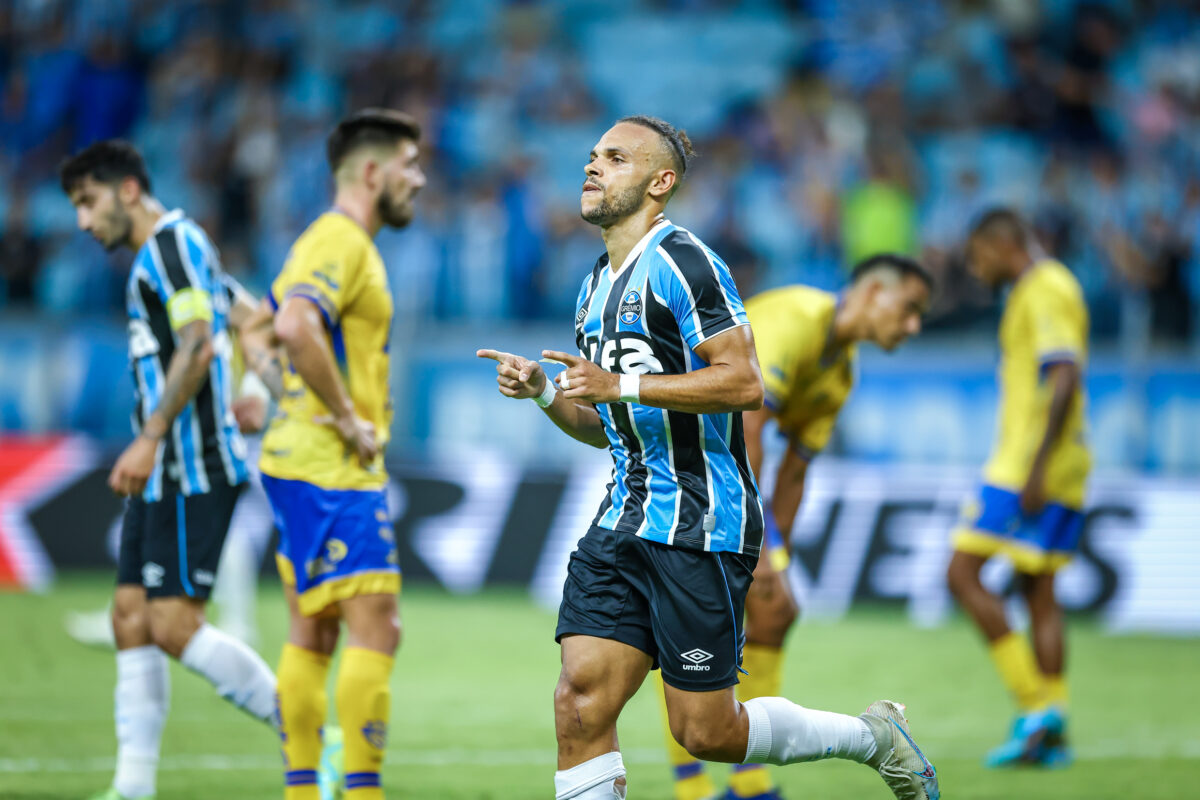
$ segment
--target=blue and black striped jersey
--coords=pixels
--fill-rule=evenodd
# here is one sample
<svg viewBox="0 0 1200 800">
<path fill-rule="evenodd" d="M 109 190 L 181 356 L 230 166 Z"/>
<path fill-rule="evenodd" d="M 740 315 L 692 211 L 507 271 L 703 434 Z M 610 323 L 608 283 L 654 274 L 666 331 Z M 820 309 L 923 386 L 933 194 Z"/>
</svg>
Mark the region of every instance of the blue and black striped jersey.
<svg viewBox="0 0 1200 800">
<path fill-rule="evenodd" d="M 740 412 L 699 415 L 636 404 L 614 403 L 598 406 L 614 460 L 613 481 L 593 523 L 599 527 L 628 532 L 650 540 L 684 548 L 757 554 L 762 543 L 763 517 L 759 494 L 747 460 Z M 618 373 L 683 374 L 708 366 L 694 350 L 713 336 L 749 322 L 728 267 L 692 233 L 664 220 L 643 237 L 618 271 L 611 269 L 607 255 L 601 257 L 584 283 L 577 304 L 576 335 L 579 352 L 606 370 Z"/>
<path fill-rule="evenodd" d="M 200 309 L 190 314 L 174 313 L 176 323 L 185 318 L 210 319 L 215 352 L 206 381 L 173 422 L 170 430 L 160 444 L 155 467 L 142 498 L 151 502 L 162 499 L 164 485 L 187 495 L 207 493 L 215 482 L 237 485 L 248 479 L 244 443 L 232 413 L 232 346 L 228 330 L 228 316 L 237 284 L 223 272 L 215 249 L 202 229 L 178 210 L 165 214 L 135 256 L 126 288 L 130 362 L 135 388 L 134 430 L 136 434 L 159 403 L 170 361 L 177 345 L 176 325 L 172 321 L 172 309 Z"/>
</svg>

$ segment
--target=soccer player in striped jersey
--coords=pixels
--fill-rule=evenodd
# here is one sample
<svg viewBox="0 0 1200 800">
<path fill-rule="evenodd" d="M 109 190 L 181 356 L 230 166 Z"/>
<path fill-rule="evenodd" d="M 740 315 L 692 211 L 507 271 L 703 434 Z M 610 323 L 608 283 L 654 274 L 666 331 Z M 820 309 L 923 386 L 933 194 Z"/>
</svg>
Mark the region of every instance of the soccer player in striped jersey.
<svg viewBox="0 0 1200 800">
<path fill-rule="evenodd" d="M 746 313 L 726 264 L 694 235 L 665 219 L 663 210 L 684 176 L 692 151 L 686 136 L 659 118 L 625 117 L 606 132 L 589 155 L 581 201 L 582 218 L 600 227 L 606 250 L 583 282 L 574 323 L 578 354 L 544 350 L 543 357 L 567 366 L 554 384 L 536 361 L 488 349 L 477 355 L 497 361 L 499 390 L 508 397 L 532 399 L 564 433 L 586 444 L 610 450 L 615 464 L 608 494 L 570 560 L 556 632 L 563 663 L 554 699 L 558 749 L 557 800 L 625 798 L 625 771 L 616 739 L 616 718 L 652 668 L 662 669 L 671 732 L 693 756 L 712 761 L 785 764 L 831 757 L 848 758 L 875 767 L 899 798 L 938 798 L 936 773 L 910 739 L 900 705 L 880 700 L 859 717 L 807 709 L 778 697 L 737 701 L 745 600 L 763 539 L 762 509 L 743 438 L 741 412 L 761 407 L 763 387 Z"/>
<path fill-rule="evenodd" d="M 1056 571 L 1068 563 L 1078 546 L 1084 519 L 1082 508 L 1091 459 L 1086 437 L 1085 396 L 1082 378 L 1087 358 L 1088 314 L 1079 282 L 1064 265 L 1043 253 L 1028 225 L 1012 210 L 998 209 L 981 216 L 968 239 L 968 256 L 972 272 L 992 287 L 1012 284 L 999 328 L 1001 397 L 994 450 L 984 470 L 978 501 L 967 505 L 961 525 L 955 532 L 948 578 L 950 589 L 984 635 L 995 666 L 1019 708 L 1009 739 L 987 755 L 986 765 L 998 767 L 1024 763 L 1059 767 L 1071 759 L 1065 743 L 1067 688 L 1064 672 L 1064 620 L 1053 589 Z M 1009 627 L 1002 599 L 989 592 L 979 579 L 983 564 L 996 554 L 1009 558 L 1019 575 L 1018 588 L 1028 608 L 1032 641 Z"/>
<path fill-rule="evenodd" d="M 392 421 L 389 343 L 394 306 L 385 266 L 372 239 L 382 227 L 404 228 L 412 219 L 416 194 L 426 182 L 419 163 L 420 127 L 409 115 L 385 109 L 365 109 L 340 122 L 327 140 L 327 154 L 336 187 L 333 207 L 314 221 L 294 244 L 269 296 L 273 334 L 287 354 L 283 398 L 262 442 L 262 482 L 272 506 L 280 538 L 277 561 L 289 608 L 289 634 L 278 667 L 278 697 L 287 800 L 314 800 L 323 794 L 319 779 L 329 665 L 345 621 L 348 635 L 336 682 L 338 716 L 345 734 L 343 748 L 347 800 L 382 800 L 380 773 L 390 718 L 390 676 L 401 633 L 397 597 L 401 583 L 398 555 L 385 492 L 388 477 L 382 460 Z"/>
<path fill-rule="evenodd" d="M 153 797 L 160 738 L 170 696 L 165 652 L 210 681 L 219 694 L 267 724 L 273 723 L 275 680 L 269 668 L 251 648 L 205 622 L 205 607 L 235 502 L 247 476 L 243 443 L 233 419 L 229 335 L 231 309 L 227 286 L 215 248 L 200 227 L 178 210 L 169 212 L 155 199 L 141 154 L 127 142 L 112 140 L 95 143 L 62 164 L 61 185 L 76 209 L 78 226 L 111 250 L 124 245 L 136 251 L 127 286 L 130 362 L 137 396 L 133 419 L 136 437 L 119 457 L 108 479 L 113 491 L 127 497 L 113 610 L 113 626 L 118 652 L 115 700 L 118 746 L 117 768 L 111 788 L 99 796 L 108 800 Z"/>
<path fill-rule="evenodd" d="M 764 407 L 743 415 L 748 462 L 763 486 L 763 433 L 771 420 L 789 443 L 774 473 L 765 514 L 765 554 L 759 559 L 746 602 L 746 644 L 742 655 L 747 674 L 738 686 L 739 700 L 780 693 L 784 640 L 798 613 L 787 583 L 790 534 L 803 497 L 808 464 L 828 443 L 838 415 L 852 391 L 857 371 L 857 343 L 867 340 L 890 352 L 919 330 L 930 300 L 933 279 L 918 263 L 902 255 L 882 254 L 864 260 L 854 268 L 849 285 L 840 295 L 800 285 L 772 289 L 747 300 L 746 312 L 753 331 L 765 387 Z M 713 796 L 715 788 L 700 764 L 668 738 L 668 749 L 675 775 L 675 800 L 699 800 Z M 760 764 L 735 765 L 725 799 L 779 800 L 767 770 Z"/>
</svg>

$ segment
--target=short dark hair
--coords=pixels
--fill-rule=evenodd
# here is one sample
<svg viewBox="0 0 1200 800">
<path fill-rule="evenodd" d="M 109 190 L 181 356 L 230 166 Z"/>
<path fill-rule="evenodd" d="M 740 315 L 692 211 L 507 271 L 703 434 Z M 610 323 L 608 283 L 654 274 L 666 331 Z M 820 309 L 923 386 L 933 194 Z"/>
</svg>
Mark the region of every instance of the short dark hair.
<svg viewBox="0 0 1200 800">
<path fill-rule="evenodd" d="M 339 122 L 327 139 L 327 157 L 331 169 L 335 174 L 347 156 L 365 146 L 382 145 L 394 145 L 405 139 L 419 142 L 421 133 L 420 125 L 414 118 L 404 112 L 381 108 L 366 108 L 353 114 Z"/>
<path fill-rule="evenodd" d="M 619 119 L 617 123 L 629 123 L 639 125 L 654 131 L 667 143 L 670 154 L 680 182 L 682 182 L 691 161 L 696 155 L 691 142 L 686 132 L 659 118 L 647 115 L 631 115 Z"/>
<path fill-rule="evenodd" d="M 116 183 L 131 177 L 136 179 L 143 192 L 151 193 L 151 183 L 142 154 L 129 142 L 118 138 L 95 142 L 76 154 L 63 160 L 59 167 L 60 180 L 63 191 L 68 194 L 76 189 L 88 176 L 101 183 Z"/>
<path fill-rule="evenodd" d="M 912 276 L 922 281 L 932 293 L 935 288 L 935 282 L 933 276 L 913 258 L 898 253 L 883 253 L 868 257 L 854 266 L 851 275 L 851 283 L 856 283 L 867 274 L 879 268 L 887 268 L 896 271 L 901 277 Z"/>
<path fill-rule="evenodd" d="M 979 236 L 993 236 L 999 234 L 1004 235 L 1012 239 L 1019 247 L 1024 248 L 1028 246 L 1031 234 L 1028 226 L 1019 213 L 1009 207 L 996 207 L 986 211 L 976 219 L 970 230 L 969 240 Z"/>
</svg>

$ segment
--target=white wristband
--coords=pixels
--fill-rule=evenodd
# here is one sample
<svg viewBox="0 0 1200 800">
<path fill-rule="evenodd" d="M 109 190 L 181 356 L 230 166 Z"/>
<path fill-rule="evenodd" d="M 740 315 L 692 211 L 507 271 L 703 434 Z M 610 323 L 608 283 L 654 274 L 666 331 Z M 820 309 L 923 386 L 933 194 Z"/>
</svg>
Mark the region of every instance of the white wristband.
<svg viewBox="0 0 1200 800">
<path fill-rule="evenodd" d="M 557 393 L 557 389 L 550 377 L 546 375 L 544 387 L 540 395 L 530 398 L 541 408 L 547 408 L 553 403 Z"/>
<path fill-rule="evenodd" d="M 619 382 L 620 402 L 627 403 L 635 403 L 639 402 L 640 383 L 640 374 L 621 374 Z"/>
<path fill-rule="evenodd" d="M 257 397 L 269 404 L 272 398 L 269 389 L 257 374 L 251 370 L 247 370 L 244 374 L 239 389 L 239 397 Z"/>
</svg>

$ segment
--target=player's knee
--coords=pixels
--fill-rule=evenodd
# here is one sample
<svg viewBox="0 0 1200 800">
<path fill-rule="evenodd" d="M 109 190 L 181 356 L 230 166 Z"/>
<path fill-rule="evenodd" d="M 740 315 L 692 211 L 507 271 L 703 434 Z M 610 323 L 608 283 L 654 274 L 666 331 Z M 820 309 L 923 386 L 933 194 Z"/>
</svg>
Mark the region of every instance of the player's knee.
<svg viewBox="0 0 1200 800">
<path fill-rule="evenodd" d="M 313 619 L 302 617 L 294 617 L 291 622 L 288 634 L 288 641 L 292 644 L 305 650 L 326 655 L 332 655 L 336 648 L 340 634 L 340 625 L 338 619 Z"/>
<path fill-rule="evenodd" d="M 380 615 L 369 625 L 360 625 L 350 630 L 350 644 L 384 653 L 395 653 L 399 646 L 401 638 L 401 626 L 399 620 L 395 616 Z"/>
<path fill-rule="evenodd" d="M 399 646 L 401 638 L 401 625 L 398 607 L 394 596 L 385 594 L 358 596 L 342 603 L 341 616 L 345 619 L 348 631 L 350 645 L 363 647 L 385 653 L 394 653 Z"/>
<path fill-rule="evenodd" d="M 315 627 L 312 650 L 328 655 L 332 655 L 337 646 L 341 631 L 340 619 L 320 619 Z"/>
<path fill-rule="evenodd" d="M 590 694 L 590 684 L 579 674 L 563 668 L 554 691 L 554 702 L 556 725 L 559 739 L 582 738 L 589 738 L 600 725 L 594 719 L 595 704 Z"/>
<path fill-rule="evenodd" d="M 956 557 L 952 557 L 947 569 L 946 575 L 947 585 L 953 595 L 960 600 L 978 581 L 978 577 L 971 565 Z"/>
<path fill-rule="evenodd" d="M 123 631 L 137 630 L 144 631 L 148 625 L 146 602 L 144 596 L 131 596 L 118 592 L 114 599 L 111 611 L 111 617 L 114 630 L 118 635 Z"/>
<path fill-rule="evenodd" d="M 699 760 L 719 762 L 729 762 L 740 761 L 745 754 L 744 743 L 739 749 L 731 740 L 730 733 L 737 727 L 717 724 L 684 722 L 677 728 L 672 724 L 672 734 L 680 745 L 691 755 Z"/>
<path fill-rule="evenodd" d="M 152 642 L 161 649 L 176 659 L 180 658 L 188 642 L 203 622 L 202 612 L 185 602 L 178 602 L 172 599 L 150 602 L 148 609 L 150 637 Z"/>
<path fill-rule="evenodd" d="M 173 628 L 168 624 L 161 622 L 155 622 L 152 618 L 150 627 L 151 639 L 154 644 L 175 659 L 181 658 L 183 651 L 191 637 L 191 633 L 185 634 Z"/>
<path fill-rule="evenodd" d="M 378 634 L 380 641 L 381 649 L 393 653 L 397 651 L 402 640 L 403 628 L 398 618 L 394 617 L 380 623 Z"/>
<path fill-rule="evenodd" d="M 586 688 L 570 678 L 565 669 L 560 675 L 554 691 L 554 704 L 556 712 L 574 712 L 586 694 Z"/>
</svg>

